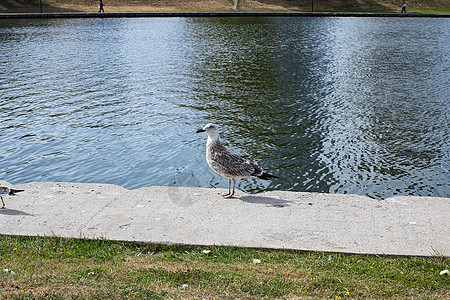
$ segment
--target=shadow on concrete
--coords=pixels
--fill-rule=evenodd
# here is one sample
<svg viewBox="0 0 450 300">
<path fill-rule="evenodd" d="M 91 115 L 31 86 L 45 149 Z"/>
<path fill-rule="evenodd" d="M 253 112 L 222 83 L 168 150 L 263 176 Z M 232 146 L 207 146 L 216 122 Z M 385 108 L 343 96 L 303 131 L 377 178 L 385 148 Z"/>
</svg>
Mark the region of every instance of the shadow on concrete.
<svg viewBox="0 0 450 300">
<path fill-rule="evenodd" d="M 271 197 L 253 196 L 244 196 L 239 198 L 237 198 L 244 202 L 256 204 L 264 204 L 270 206 L 276 207 L 278 208 L 289 207 L 291 202 L 289 201 Z"/>
<path fill-rule="evenodd" d="M 5 209 L 0 209 L 0 214 L 5 215 L 10 215 L 15 216 L 19 215 L 28 216 L 36 216 L 23 211 L 12 209 L 5 208 L 7 209 Z"/>
</svg>

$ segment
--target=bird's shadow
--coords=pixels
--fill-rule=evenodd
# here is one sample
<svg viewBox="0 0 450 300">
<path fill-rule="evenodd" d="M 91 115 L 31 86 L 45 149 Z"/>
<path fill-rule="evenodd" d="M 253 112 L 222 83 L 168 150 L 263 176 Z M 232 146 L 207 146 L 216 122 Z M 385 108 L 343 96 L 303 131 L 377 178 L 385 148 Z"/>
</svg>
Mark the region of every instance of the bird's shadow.
<svg viewBox="0 0 450 300">
<path fill-rule="evenodd" d="M 0 209 L 0 214 L 4 215 L 19 216 L 17 215 L 30 216 L 35 216 L 32 214 L 30 214 L 26 212 L 18 210 L 13 209 L 9 209 L 8 208 L 4 209 Z"/>
<path fill-rule="evenodd" d="M 288 201 L 277 198 L 272 197 L 252 196 L 244 196 L 238 198 L 244 202 L 255 204 L 262 204 L 279 208 L 288 207 L 290 206 L 290 202 Z"/>
</svg>

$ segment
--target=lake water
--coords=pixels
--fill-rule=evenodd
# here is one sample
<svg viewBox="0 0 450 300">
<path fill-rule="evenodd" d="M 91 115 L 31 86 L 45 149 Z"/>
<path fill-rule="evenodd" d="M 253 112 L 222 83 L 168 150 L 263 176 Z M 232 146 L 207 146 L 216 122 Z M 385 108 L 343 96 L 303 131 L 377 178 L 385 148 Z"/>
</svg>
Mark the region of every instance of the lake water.
<svg viewBox="0 0 450 300">
<path fill-rule="evenodd" d="M 37 181 L 54 181 L 111 183 L 132 189 L 152 185 L 214 187 L 227 188 L 227 180 L 211 172 L 204 159 L 206 135 L 194 133 L 206 123 L 213 122 L 221 127 L 221 139 L 226 146 L 248 158 L 256 161 L 268 171 L 281 177 L 272 181 L 240 180 L 239 189 L 251 193 L 272 190 L 342 193 L 353 193 L 381 199 L 396 195 L 439 196 L 450 197 L 450 19 L 403 18 L 153 18 L 131 19 L 40 19 L 0 20 L 0 178 L 15 184 Z"/>
</svg>

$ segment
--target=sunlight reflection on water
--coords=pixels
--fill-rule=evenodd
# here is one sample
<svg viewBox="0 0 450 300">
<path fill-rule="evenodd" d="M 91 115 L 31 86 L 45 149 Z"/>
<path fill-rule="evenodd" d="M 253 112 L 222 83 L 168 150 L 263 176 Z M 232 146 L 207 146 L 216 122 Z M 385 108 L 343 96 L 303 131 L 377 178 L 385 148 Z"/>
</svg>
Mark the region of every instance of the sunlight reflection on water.
<svg viewBox="0 0 450 300">
<path fill-rule="evenodd" d="M 241 180 L 239 188 L 248 192 L 279 189 L 283 190 L 361 194 L 380 199 L 394 195 L 449 196 L 449 133 L 450 24 L 449 19 L 311 18 L 156 18 L 152 19 L 108 19 L 0 20 L 0 47 L 1 133 L 0 162 L 1 178 L 15 184 L 33 181 L 56 181 L 113 183 L 130 189 L 153 185 L 226 187 L 227 181 L 210 171 L 204 159 L 205 136 L 195 134 L 195 130 L 210 121 L 220 124 L 224 144 L 258 163 L 282 179 L 271 181 Z"/>
</svg>

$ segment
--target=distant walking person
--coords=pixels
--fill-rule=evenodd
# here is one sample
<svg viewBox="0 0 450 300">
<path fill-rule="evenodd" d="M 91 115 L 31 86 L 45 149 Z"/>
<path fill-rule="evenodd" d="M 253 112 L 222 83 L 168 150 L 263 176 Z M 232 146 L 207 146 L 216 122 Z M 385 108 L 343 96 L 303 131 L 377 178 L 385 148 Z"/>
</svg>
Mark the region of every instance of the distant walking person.
<svg viewBox="0 0 450 300">
<path fill-rule="evenodd" d="M 401 13 L 406 13 L 406 5 L 404 0 L 403 2 L 402 9 Z"/>
<path fill-rule="evenodd" d="M 98 8 L 99 7 L 98 13 L 99 13 L 103 12 L 104 14 L 104 10 L 102 0 L 99 0 Z"/>
</svg>

